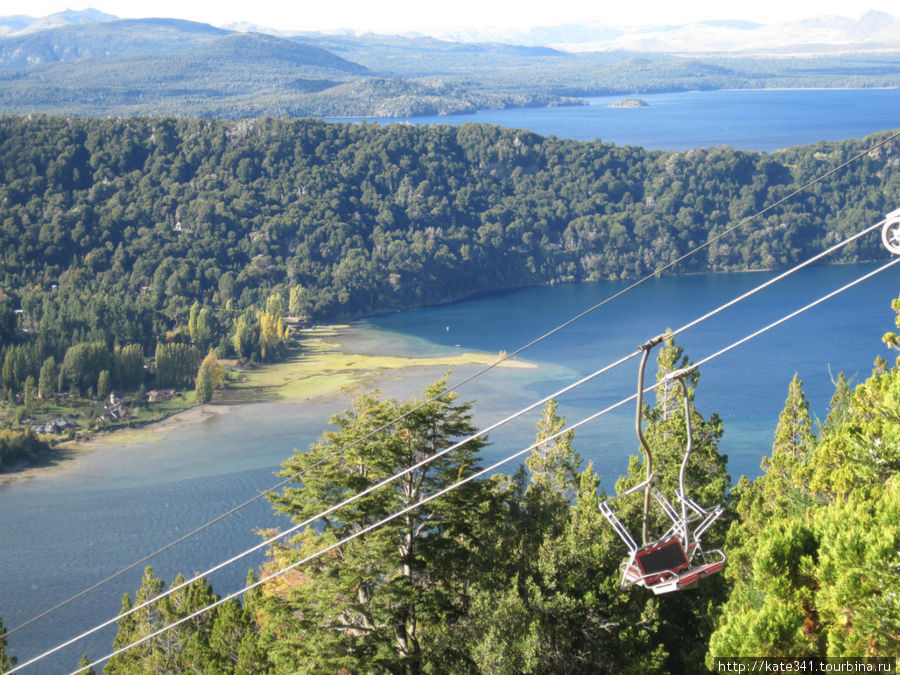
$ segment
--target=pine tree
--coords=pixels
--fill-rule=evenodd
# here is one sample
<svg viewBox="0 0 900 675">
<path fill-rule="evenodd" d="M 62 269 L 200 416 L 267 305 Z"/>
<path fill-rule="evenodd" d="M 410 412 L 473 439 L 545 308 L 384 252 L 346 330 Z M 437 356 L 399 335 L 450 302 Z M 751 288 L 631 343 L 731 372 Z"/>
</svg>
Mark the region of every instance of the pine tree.
<svg viewBox="0 0 900 675">
<path fill-rule="evenodd" d="M 95 675 L 95 671 L 90 667 L 86 667 L 90 664 L 90 660 L 85 652 L 84 653 L 78 663 L 79 670 L 77 670 L 76 675 Z"/>
<path fill-rule="evenodd" d="M 657 383 L 666 383 L 656 389 L 655 406 L 644 408 L 645 438 L 652 452 L 656 487 L 672 500 L 679 483 L 679 475 L 687 444 L 687 426 L 685 416 L 685 393 L 679 383 L 667 378 L 667 374 L 689 366 L 689 360 L 671 336 L 662 342 L 657 355 Z M 696 591 L 672 593 L 658 598 L 659 635 L 666 654 L 665 668 L 670 672 L 700 672 L 703 668 L 707 639 L 713 628 L 710 616 L 724 599 L 725 584 L 720 573 L 703 579 Z M 726 467 L 727 457 L 719 453 L 718 444 L 723 432 L 721 420 L 714 412 L 706 419 L 690 404 L 692 451 L 684 473 L 686 494 L 706 509 L 727 503 L 727 492 L 730 482 Z M 620 517 L 632 533 L 641 533 L 643 518 L 643 491 L 616 502 Z M 645 457 L 631 456 L 628 474 L 615 483 L 618 495 L 645 479 Z M 651 502 L 648 532 L 650 541 L 666 532 L 673 523 Z M 724 539 L 726 524 L 721 519 L 704 536 L 705 548 L 714 548 Z M 700 378 L 699 370 L 695 369 L 682 376 L 687 387 L 688 402 L 692 403 Z M 647 592 L 640 589 L 631 589 L 635 592 Z"/>
<path fill-rule="evenodd" d="M 762 459 L 762 469 L 768 474 L 789 481 L 801 463 L 808 460 L 816 444 L 816 438 L 812 431 L 812 423 L 809 413 L 809 404 L 804 395 L 801 382 L 796 372 L 789 385 L 788 396 L 776 427 L 771 458 Z"/>
<path fill-rule="evenodd" d="M 560 496 L 567 502 L 573 497 L 577 484 L 577 474 L 582 460 L 572 447 L 574 431 L 569 431 L 552 441 L 538 446 L 526 460 L 526 464 L 531 474 L 531 486 L 546 489 Z M 538 432 L 535 441 L 539 443 L 561 431 L 565 426 L 566 420 L 558 415 L 558 403 L 552 399 L 546 404 L 537 427 Z"/>
<path fill-rule="evenodd" d="M 718 656 L 897 656 L 900 652 L 897 628 L 900 623 L 900 565 L 897 553 L 900 547 L 900 415 L 896 412 L 900 396 L 900 366 L 890 369 L 880 357 L 870 378 L 851 391 L 846 378 L 839 376 L 830 413 L 817 440 L 811 433 L 806 404 L 799 381 L 795 376 L 779 423 L 771 459 L 762 463 L 767 472 L 751 483 L 743 478 L 733 493 L 737 502 L 736 517 L 728 536 L 729 564 L 725 572 L 734 584 L 710 641 L 707 666 Z"/>
<path fill-rule="evenodd" d="M 265 656 L 257 649 L 255 630 L 250 614 L 237 601 L 230 601 L 201 613 L 110 659 L 103 672 L 126 674 L 141 672 L 221 672 L 264 673 L 268 668 Z M 184 586 L 184 577 L 178 574 L 170 588 L 182 587 L 166 596 L 120 619 L 114 646 L 117 650 L 209 607 L 218 600 L 207 580 L 199 579 Z M 164 582 L 154 576 L 152 569 L 147 567 L 133 605 L 128 594 L 124 596 L 121 614 L 163 593 Z"/>
<path fill-rule="evenodd" d="M 17 662 L 17 658 L 7 655 L 6 651 L 7 643 L 7 639 L 5 636 L 6 631 L 1 618 L 0 621 L 0 637 L 0 650 L 0 672 L 4 672 L 9 669 L 15 666 Z"/>
<path fill-rule="evenodd" d="M 649 595 L 619 589 L 621 555 L 619 541 L 599 511 L 599 479 L 590 465 L 579 475 L 553 470 L 573 465 L 578 457 L 571 448 L 572 434 L 562 435 L 556 464 L 543 464 L 545 475 L 524 488 L 524 473 L 512 480 L 495 479 L 494 488 L 500 512 L 491 514 L 493 525 L 481 553 L 489 559 L 482 576 L 474 581 L 469 615 L 458 629 L 479 672 L 569 672 L 573 673 L 660 672 L 666 654 L 658 639 L 655 600 Z M 538 439 L 545 438 L 564 427 L 553 406 L 548 406 L 538 426 Z M 557 484 L 561 492 L 549 489 L 548 475 L 563 478 Z"/>
<path fill-rule="evenodd" d="M 832 379 L 835 389 L 829 403 L 829 411 L 824 424 L 821 430 L 823 436 L 828 435 L 831 431 L 844 423 L 848 420 L 850 403 L 852 396 L 852 390 L 851 383 L 846 377 L 844 373 L 840 371 L 837 381 Z"/>
<path fill-rule="evenodd" d="M 434 663 L 448 646 L 440 627 L 454 621 L 474 560 L 473 520 L 483 500 L 484 483 L 474 480 L 421 508 L 408 513 L 265 586 L 260 624 L 269 641 L 268 652 L 278 669 L 305 672 L 377 670 L 417 672 L 428 663 Z M 416 399 L 403 404 L 381 398 L 377 393 L 356 395 L 353 408 L 331 419 L 337 430 L 328 432 L 306 452 L 298 453 L 285 462 L 282 474 L 301 484 L 271 498 L 277 510 L 298 522 L 451 445 L 457 439 L 473 433 L 468 404 L 457 403 L 442 380 L 423 391 L 424 406 Z M 269 569 L 280 568 L 391 514 L 474 472 L 482 440 L 474 440 L 336 512 L 292 538 L 290 544 L 272 546 Z M 408 414 L 396 428 L 377 429 L 404 413 Z"/>
</svg>

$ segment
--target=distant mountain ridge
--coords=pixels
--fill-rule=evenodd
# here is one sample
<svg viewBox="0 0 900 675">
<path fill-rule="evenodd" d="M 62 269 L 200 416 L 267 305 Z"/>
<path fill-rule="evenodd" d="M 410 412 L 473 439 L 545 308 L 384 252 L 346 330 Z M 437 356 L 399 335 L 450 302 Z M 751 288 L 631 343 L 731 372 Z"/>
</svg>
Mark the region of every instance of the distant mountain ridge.
<svg viewBox="0 0 900 675">
<path fill-rule="evenodd" d="M 448 32 L 439 37 L 469 41 L 495 40 L 526 45 L 545 45 L 568 51 L 607 51 L 616 50 L 646 52 L 687 53 L 729 53 L 792 52 L 816 54 L 857 53 L 888 51 L 900 52 L 900 20 L 885 12 L 869 11 L 857 20 L 839 16 L 823 16 L 783 23 L 767 24 L 736 20 L 706 21 L 664 26 L 614 27 L 598 23 L 534 28 L 523 31 L 501 30 L 465 30 Z"/>
<path fill-rule="evenodd" d="M 900 20 L 885 12 L 869 11 L 858 19 L 830 15 L 783 23 L 767 24 L 741 20 L 712 20 L 673 25 L 626 27 L 608 25 L 597 22 L 533 27 L 525 30 L 477 28 L 435 31 L 430 37 L 466 43 L 489 43 L 498 42 L 525 47 L 547 47 L 565 51 L 626 51 L 680 53 L 727 53 L 792 52 L 812 54 L 857 53 L 888 51 L 900 51 Z M 23 15 L 0 17 L 0 37 L 21 37 L 59 28 L 123 21 L 114 16 L 92 9 L 76 11 L 71 10 L 37 18 Z M 311 34 L 242 22 L 218 28 L 228 32 L 254 32 L 286 37 L 294 37 Z"/>
<path fill-rule="evenodd" d="M 0 36 L 6 36 L 21 35 L 55 28 L 92 23 L 100 23 L 114 20 L 118 18 L 91 8 L 84 10 L 69 10 L 37 18 L 23 15 L 0 17 Z"/>
<path fill-rule="evenodd" d="M 376 55 L 358 42 L 346 44 L 325 42 L 253 32 L 236 32 L 202 23 L 167 18 L 123 19 L 86 12 L 55 15 L 52 29 L 28 30 L 36 25 L 50 25 L 25 17 L 0 19 L 7 32 L 16 26 L 27 26 L 14 35 L 0 38 L 0 112 L 37 112 L 82 115 L 125 115 L 142 114 L 232 118 L 271 115 L 316 116 L 398 116 L 471 112 L 479 109 L 580 103 L 579 99 L 534 88 L 527 90 L 508 85 L 504 91 L 433 75 L 433 70 L 408 74 L 381 70 L 387 61 L 384 44 Z M 467 44 L 399 39 L 386 48 L 395 57 L 416 60 L 424 46 L 435 57 L 482 65 L 501 57 L 516 63 L 537 59 L 565 57 L 563 53 L 546 47 Z M 365 64 L 356 61 L 355 55 L 367 59 Z"/>
<path fill-rule="evenodd" d="M 232 32 L 205 24 L 175 19 L 115 19 L 110 21 L 71 24 L 0 39 L 0 70 L 66 61 L 94 58 L 115 58 L 128 56 L 168 54 L 188 50 L 200 44 L 232 34 Z"/>
<path fill-rule="evenodd" d="M 488 28 L 472 28 L 432 32 L 431 37 L 465 43 L 503 43 L 525 47 L 547 47 L 565 51 L 605 51 L 616 50 L 646 52 L 692 53 L 716 52 L 735 53 L 781 52 L 822 53 L 900 51 L 900 20 L 884 12 L 868 11 L 858 19 L 829 15 L 782 23 L 766 24 L 738 19 L 701 21 L 674 25 L 614 26 L 597 22 L 532 27 L 524 30 Z M 21 37 L 57 28 L 122 21 L 115 16 L 91 9 L 76 11 L 69 10 L 44 17 L 16 16 L 0 17 L 0 37 Z M 285 37 L 297 37 L 311 33 L 281 29 L 245 22 L 219 27 L 226 32 L 253 32 Z"/>
<path fill-rule="evenodd" d="M 21 16 L 0 18 L 0 113 L 43 113 L 73 115 L 163 115 L 228 118 L 288 115 L 322 117 L 397 117 L 470 113 L 477 110 L 586 104 L 585 97 L 702 89 L 790 87 L 900 87 L 900 22 L 887 15 L 871 12 L 858 21 L 836 17 L 809 19 L 804 30 L 789 28 L 790 39 L 820 40 L 777 50 L 763 48 L 762 32 L 774 28 L 741 21 L 714 21 L 688 26 L 668 26 L 641 33 L 596 26 L 563 26 L 531 29 L 518 40 L 453 41 L 423 36 L 287 33 L 244 25 L 240 31 L 172 18 L 120 19 L 91 9 L 37 19 Z M 881 53 L 801 59 L 779 58 L 795 51 L 812 54 L 836 34 L 843 36 L 845 52 L 864 41 L 885 51 Z M 562 40 L 603 40 L 598 51 L 566 51 L 546 43 Z M 695 54 L 700 44 L 714 45 L 720 54 Z M 759 54 L 734 51 L 751 45 Z M 631 43 L 633 52 L 620 48 Z"/>
</svg>

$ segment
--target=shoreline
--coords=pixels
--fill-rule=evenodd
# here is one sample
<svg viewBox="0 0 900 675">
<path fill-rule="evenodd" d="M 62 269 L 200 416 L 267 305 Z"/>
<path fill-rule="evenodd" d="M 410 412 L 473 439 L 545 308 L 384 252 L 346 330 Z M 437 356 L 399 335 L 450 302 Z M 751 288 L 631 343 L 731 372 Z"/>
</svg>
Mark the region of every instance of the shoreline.
<svg viewBox="0 0 900 675">
<path fill-rule="evenodd" d="M 71 465 L 71 461 L 110 444 L 128 446 L 230 413 L 238 407 L 263 402 L 295 403 L 300 402 L 324 402 L 337 399 L 347 388 L 370 387 L 375 380 L 383 380 L 389 375 L 401 380 L 403 371 L 471 366 L 487 366 L 507 368 L 538 368 L 537 364 L 514 359 L 498 362 L 499 356 L 479 352 L 413 357 L 345 352 L 339 339 L 349 325 L 315 326 L 297 331 L 300 345 L 279 362 L 255 366 L 251 369 L 233 368 L 230 372 L 240 378 L 225 389 L 217 390 L 212 402 L 193 405 L 160 418 L 134 426 L 97 431 L 87 438 L 61 442 L 55 446 L 53 455 L 43 462 L 14 471 L 0 474 L 0 489 L 11 484 L 62 472 Z"/>
</svg>

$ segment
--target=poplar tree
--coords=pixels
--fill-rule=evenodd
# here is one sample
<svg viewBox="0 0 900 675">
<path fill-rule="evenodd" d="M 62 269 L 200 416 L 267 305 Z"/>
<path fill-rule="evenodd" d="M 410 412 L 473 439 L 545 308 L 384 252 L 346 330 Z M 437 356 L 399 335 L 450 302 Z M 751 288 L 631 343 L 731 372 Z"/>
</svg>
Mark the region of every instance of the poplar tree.
<svg viewBox="0 0 900 675">
<path fill-rule="evenodd" d="M 260 313 L 258 318 L 259 324 L 259 347 L 261 359 L 264 361 L 270 356 L 283 344 L 285 337 L 285 333 L 283 325 L 283 321 L 281 317 L 266 311 Z"/>
<path fill-rule="evenodd" d="M 12 344 L 5 349 L 2 371 L 2 383 L 5 389 L 12 391 L 16 389 L 18 384 L 16 379 L 15 370 L 15 347 Z"/>
<path fill-rule="evenodd" d="M 199 367 L 195 384 L 197 401 L 200 403 L 206 403 L 212 399 L 215 389 L 222 385 L 224 376 L 224 368 L 219 362 L 214 350 L 210 350 Z"/>
<path fill-rule="evenodd" d="M 28 375 L 25 381 L 24 390 L 24 405 L 26 412 L 30 413 L 34 409 L 36 390 L 36 385 L 34 377 L 32 375 Z"/>
<path fill-rule="evenodd" d="M 307 293 L 303 286 L 299 285 L 295 285 L 290 288 L 289 297 L 289 305 L 288 310 L 291 316 L 297 317 L 304 313 L 304 310 L 308 302 Z"/>
<path fill-rule="evenodd" d="M 99 373 L 97 384 L 97 398 L 101 400 L 105 399 L 110 394 L 110 374 L 108 370 L 104 370 Z"/>
<path fill-rule="evenodd" d="M 130 344 L 123 347 L 117 346 L 113 353 L 113 368 L 112 372 L 114 385 L 127 390 L 137 389 L 144 381 L 144 357 L 143 348 L 138 344 Z"/>
<path fill-rule="evenodd" d="M 232 336 L 232 344 L 235 352 L 240 360 L 247 361 L 252 359 L 256 351 L 259 340 L 258 336 L 259 328 L 248 313 L 245 312 L 239 316 L 234 325 L 234 332 Z"/>
<path fill-rule="evenodd" d="M 201 307 L 199 301 L 195 301 L 190 307 L 188 325 L 188 331 L 192 341 L 194 344 L 198 344 L 198 330 L 197 326 L 198 322 L 198 317 Z"/>
<path fill-rule="evenodd" d="M 38 384 L 38 394 L 42 401 L 47 401 L 53 395 L 56 390 L 58 373 L 56 365 L 56 361 L 53 356 L 49 356 L 45 360 L 40 369 Z"/>
<path fill-rule="evenodd" d="M 199 356 L 195 346 L 179 343 L 168 344 L 158 343 L 155 354 L 156 376 L 159 386 L 183 386 L 191 384 L 195 379 L 199 361 Z"/>
</svg>

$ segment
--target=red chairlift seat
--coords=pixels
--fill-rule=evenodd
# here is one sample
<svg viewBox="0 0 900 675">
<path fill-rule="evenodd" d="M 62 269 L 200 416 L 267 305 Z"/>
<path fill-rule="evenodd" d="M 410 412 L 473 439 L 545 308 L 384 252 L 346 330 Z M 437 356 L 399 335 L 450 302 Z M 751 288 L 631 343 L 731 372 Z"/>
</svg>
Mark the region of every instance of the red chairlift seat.
<svg viewBox="0 0 900 675">
<path fill-rule="evenodd" d="M 683 546 L 680 537 L 673 537 L 653 543 L 636 551 L 623 566 L 623 582 L 625 586 L 637 584 L 644 586 L 658 595 L 695 587 L 700 579 L 721 570 L 725 562 L 724 554 L 715 562 L 704 562 L 698 565 L 693 565 Z"/>
<path fill-rule="evenodd" d="M 639 372 L 637 403 L 636 431 L 647 458 L 647 478 L 641 483 L 622 493 L 621 497 L 643 490 L 645 494 L 643 539 L 645 544 L 640 547 L 610 506 L 611 498 L 600 504 L 600 510 L 629 549 L 630 555 L 621 565 L 622 577 L 621 586 L 641 585 L 658 595 L 695 587 L 701 578 L 720 571 L 726 562 L 726 555 L 720 550 L 710 551 L 716 557 L 710 561 L 700 545 L 702 535 L 724 511 L 722 506 L 707 511 L 687 496 L 685 486 L 685 472 L 692 448 L 689 395 L 683 377 L 690 369 L 670 373 L 669 377 L 678 380 L 683 390 L 687 431 L 687 445 L 681 468 L 676 496 L 681 508 L 679 513 L 659 490 L 652 486 L 657 476 L 652 471 L 652 455 L 641 431 L 641 422 L 644 367 L 651 348 L 663 340 L 663 335 L 641 346 L 644 352 Z M 647 528 L 651 495 L 657 501 L 662 511 L 672 522 L 672 527 L 656 541 L 648 541 Z"/>
</svg>

